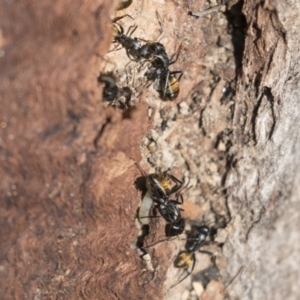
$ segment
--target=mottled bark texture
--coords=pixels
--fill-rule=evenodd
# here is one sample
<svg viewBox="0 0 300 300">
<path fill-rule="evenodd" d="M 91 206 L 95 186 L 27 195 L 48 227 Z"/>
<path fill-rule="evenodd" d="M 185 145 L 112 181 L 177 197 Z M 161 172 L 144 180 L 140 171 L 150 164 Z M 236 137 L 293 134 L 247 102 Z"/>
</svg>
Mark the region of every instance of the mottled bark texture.
<svg viewBox="0 0 300 300">
<path fill-rule="evenodd" d="M 299 224 L 300 195 L 299 184 L 300 143 L 299 138 L 300 83 L 299 78 L 299 54 L 300 5 L 299 1 L 245 1 L 243 11 L 247 21 L 247 28 L 244 53 L 236 91 L 236 104 L 233 123 L 233 146 L 230 152 L 232 156 L 225 182 L 228 194 L 228 205 L 231 217 L 232 230 L 223 248 L 224 253 L 228 258 L 227 272 L 232 276 L 238 274 L 237 279 L 229 286 L 228 291 L 231 299 L 298 299 L 300 294 L 299 263 L 300 263 Z"/>
<path fill-rule="evenodd" d="M 145 89 L 139 103 L 129 113 L 106 106 L 101 97 L 102 87 L 97 81 L 98 74 L 107 68 L 108 59 L 104 57 L 111 44 L 110 16 L 113 12 L 112 1 L 53 1 L 48 3 L 34 0 L 10 1 L 0 0 L 0 83 L 1 99 L 0 122 L 0 222 L 0 299 L 186 299 L 200 296 L 204 299 L 300 299 L 299 252 L 299 183 L 300 144 L 298 134 L 300 106 L 299 59 L 300 4 L 298 0 L 280 1 L 229 1 L 223 12 L 196 19 L 188 16 L 188 10 L 199 11 L 210 7 L 206 1 L 173 1 L 161 2 L 136 0 L 124 13 L 130 13 L 135 19 L 122 20 L 125 29 L 135 23 L 139 26 L 134 35 L 149 40 L 155 39 L 159 30 L 155 10 L 159 11 L 164 23 L 162 41 L 170 55 L 181 45 L 180 55 L 172 70 L 184 70 L 179 98 L 172 102 L 162 102 L 153 88 Z M 215 269 L 207 257 L 199 254 L 194 274 L 172 290 L 167 289 L 183 276 L 171 264 L 184 245 L 180 239 L 149 250 L 151 261 L 146 264 L 136 247 L 138 231 L 135 218 L 141 197 L 134 184 L 140 174 L 134 163 L 139 161 L 146 170 L 157 167 L 166 169 L 174 167 L 173 174 L 188 181 L 189 189 L 185 190 L 184 216 L 188 222 L 214 222 L 215 242 L 207 248 L 218 253 Z M 153 219 L 143 244 L 152 244 L 164 235 L 165 220 Z M 111 55 L 112 67 L 120 68 L 129 62 L 124 50 Z M 149 120 L 149 106 L 154 117 Z"/>
<path fill-rule="evenodd" d="M 143 299 L 145 293 L 143 285 L 149 275 L 143 276 L 141 262 L 132 249 L 135 243 L 137 229 L 134 224 L 134 218 L 139 201 L 138 193 L 133 187 L 133 182 L 139 173 L 134 166 L 135 160 L 140 160 L 139 146 L 141 139 L 147 131 L 146 108 L 141 106 L 127 118 L 120 112 L 103 106 L 101 99 L 101 90 L 96 81 L 100 70 L 99 57 L 107 52 L 111 39 L 110 15 L 113 3 L 109 1 L 28 1 L 0 1 L 1 56 L 0 61 L 1 119 L 1 210 L 0 299 Z"/>
</svg>

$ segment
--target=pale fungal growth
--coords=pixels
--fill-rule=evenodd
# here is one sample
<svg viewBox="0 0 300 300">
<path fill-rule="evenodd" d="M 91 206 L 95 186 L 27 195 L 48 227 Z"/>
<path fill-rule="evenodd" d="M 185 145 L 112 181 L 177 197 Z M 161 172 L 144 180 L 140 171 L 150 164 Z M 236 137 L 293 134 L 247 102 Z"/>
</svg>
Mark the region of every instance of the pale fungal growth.
<svg viewBox="0 0 300 300">
<path fill-rule="evenodd" d="M 147 187 L 147 191 L 141 202 L 141 204 L 139 208 L 138 216 L 140 223 L 144 225 L 148 225 L 150 223 L 150 219 L 149 216 L 151 208 L 153 204 L 151 189 L 148 188 L 148 184 Z"/>
<path fill-rule="evenodd" d="M 146 265 L 146 270 L 154 272 L 152 271 L 154 271 L 154 267 L 153 267 L 151 258 L 148 252 L 147 254 L 143 256 L 143 260 L 145 261 Z"/>
</svg>

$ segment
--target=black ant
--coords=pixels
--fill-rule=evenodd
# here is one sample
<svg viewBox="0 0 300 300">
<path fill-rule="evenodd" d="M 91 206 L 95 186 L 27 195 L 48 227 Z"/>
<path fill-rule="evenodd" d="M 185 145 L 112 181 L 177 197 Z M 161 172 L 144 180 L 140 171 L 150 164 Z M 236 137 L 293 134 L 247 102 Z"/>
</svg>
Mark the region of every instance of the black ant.
<svg viewBox="0 0 300 300">
<path fill-rule="evenodd" d="M 140 59 L 139 49 L 141 48 L 141 42 L 136 38 L 131 38 L 131 36 L 137 28 L 137 26 L 135 25 L 129 27 L 126 34 L 124 34 L 124 28 L 119 24 L 116 22 L 123 18 L 127 16 L 131 18 L 133 18 L 129 15 L 124 15 L 113 19 L 113 21 L 112 21 L 115 32 L 114 43 L 118 43 L 119 44 L 126 49 L 126 53 L 129 58 L 133 60 L 137 60 Z M 110 51 L 115 51 L 120 49 L 114 48 L 116 49 L 114 49 Z"/>
<path fill-rule="evenodd" d="M 116 22 L 127 16 L 132 17 L 129 15 L 125 15 L 120 17 L 113 19 L 113 25 L 116 33 L 114 38 L 114 42 L 119 44 L 125 48 L 127 56 L 134 61 L 140 61 L 141 59 L 145 59 L 150 62 L 151 68 L 145 74 L 148 79 L 152 81 L 159 79 L 159 89 L 160 95 L 163 100 L 172 100 L 178 97 L 180 89 L 179 86 L 179 82 L 183 73 L 182 71 L 169 71 L 169 66 L 173 64 L 177 61 L 179 55 L 180 49 L 175 60 L 173 60 L 173 55 L 170 60 L 167 54 L 164 45 L 158 42 L 146 42 L 143 46 L 141 42 L 142 39 L 135 38 L 131 38 L 131 36 L 137 28 L 137 26 L 130 26 L 126 34 L 124 32 L 124 28 Z M 159 16 L 157 12 L 157 17 L 158 17 L 160 26 L 163 27 Z M 173 75 L 180 74 L 178 79 Z"/>
<path fill-rule="evenodd" d="M 152 199 L 161 215 L 168 223 L 166 226 L 166 230 L 167 236 L 173 236 L 181 234 L 184 230 L 185 226 L 185 221 L 181 217 L 180 211 L 183 210 L 177 206 L 183 204 L 183 197 L 177 192 L 182 188 L 183 184 L 182 182 L 174 176 L 166 172 L 155 173 L 147 175 L 141 168 L 138 164 L 136 164 L 140 171 L 146 178 L 146 185 L 149 192 L 146 193 L 139 211 L 142 214 L 147 211 L 147 213 L 151 210 L 148 207 L 150 198 Z M 171 200 L 168 198 L 173 194 L 176 193 L 176 200 Z M 146 218 L 148 224 L 149 216 L 140 215 L 138 219 Z M 172 186 L 171 182 L 176 184 Z M 146 222 L 141 221 L 142 224 Z"/>
<path fill-rule="evenodd" d="M 185 276 L 175 284 L 170 287 L 171 288 L 177 285 L 189 276 L 193 272 L 196 262 L 196 258 L 195 254 L 197 251 L 208 254 L 211 256 L 213 264 L 215 264 L 216 255 L 213 253 L 208 251 L 200 250 L 200 247 L 204 246 L 207 242 L 207 238 L 210 233 L 209 227 L 205 225 L 199 226 L 193 225 L 190 231 L 187 231 L 187 239 L 185 247 L 185 251 L 181 251 L 176 258 L 174 262 L 174 267 L 179 268 L 183 268 L 187 271 L 187 275 Z M 192 263 L 192 267 L 189 272 L 188 269 Z"/>
<path fill-rule="evenodd" d="M 161 198 L 157 198 L 154 196 L 152 196 L 153 201 L 157 204 L 157 207 L 162 217 L 168 222 L 172 224 L 177 222 L 181 220 L 181 215 L 180 211 L 183 210 L 177 206 L 182 204 L 183 203 L 177 200 L 173 200 Z"/>
<path fill-rule="evenodd" d="M 131 38 L 131 36 L 138 27 L 135 25 L 129 27 L 126 34 L 124 34 L 124 28 L 120 24 L 116 23 L 121 19 L 127 16 L 133 18 L 129 15 L 124 15 L 114 19 L 112 21 L 115 32 L 114 42 L 119 44 L 126 49 L 127 56 L 132 60 L 137 61 L 144 59 L 151 59 L 155 56 L 161 56 L 161 59 L 166 60 L 168 66 L 169 59 L 166 53 L 165 48 L 161 43 L 150 43 L 146 41 L 147 43 L 142 46 L 141 42 L 146 40 L 135 38 Z"/>
<path fill-rule="evenodd" d="M 163 218 L 167 221 L 166 230 L 166 236 L 173 236 L 181 234 L 184 230 L 185 226 L 185 222 L 180 213 L 182 209 L 177 206 L 183 204 L 183 196 L 177 192 L 182 188 L 183 183 L 173 175 L 164 172 L 160 173 L 151 174 L 147 176 L 148 182 L 152 192 L 152 198 L 158 210 Z M 169 199 L 170 195 L 174 194 L 176 192 L 176 199 L 174 200 Z M 171 188 L 171 180 L 176 184 Z"/>
<path fill-rule="evenodd" d="M 181 201 L 175 200 L 171 200 L 167 198 L 157 198 L 153 195 L 152 198 L 156 206 L 162 217 L 167 221 L 166 230 L 166 235 L 170 237 L 173 236 L 181 234 L 184 231 L 185 227 L 185 222 L 183 218 L 182 219 L 181 214 L 180 211 L 183 210 L 177 206 L 183 204 L 183 200 Z"/>
<path fill-rule="evenodd" d="M 169 66 L 173 64 L 177 61 L 180 52 L 181 46 L 179 48 L 177 52 L 176 58 L 174 59 L 175 54 L 172 55 L 170 59 L 167 54 L 164 45 L 158 42 L 153 43 L 147 43 L 140 48 L 139 52 L 142 57 L 151 61 L 151 65 L 150 70 L 146 74 L 148 80 L 154 81 L 155 79 L 159 79 L 159 91 L 160 95 L 163 100 L 172 100 L 178 97 L 180 88 L 179 87 L 179 82 L 183 73 L 182 71 L 169 71 Z M 162 31 L 163 22 L 158 12 L 156 13 L 157 18 Z M 173 75 L 180 74 L 178 79 Z"/>
<path fill-rule="evenodd" d="M 105 85 L 104 89 L 103 90 L 103 100 L 109 101 L 113 101 L 117 96 L 119 92 L 119 89 L 116 83 L 116 82 L 115 78 L 111 75 L 100 75 L 98 79 L 99 82 L 103 82 Z"/>
<path fill-rule="evenodd" d="M 129 108 L 128 107 L 131 97 L 132 92 L 131 90 L 128 86 L 120 88 L 117 85 L 115 77 L 111 74 L 104 74 L 99 76 L 98 81 L 104 83 L 105 85 L 103 91 L 103 100 L 107 101 L 110 105 L 114 106 L 118 106 L 123 109 Z M 121 100 L 122 96 L 124 98 L 125 102 Z"/>
<path fill-rule="evenodd" d="M 159 89 L 160 95 L 163 100 L 172 100 L 178 97 L 180 89 L 179 86 L 179 82 L 183 73 L 182 71 L 169 71 L 169 66 L 173 64 L 177 61 L 179 55 L 180 47 L 176 57 L 173 61 L 174 54 L 170 60 L 165 51 L 164 46 L 159 43 L 154 43 L 152 46 L 153 50 L 147 52 L 151 52 L 154 58 L 151 63 L 151 69 L 146 73 L 147 79 L 154 81 L 155 79 L 159 79 Z M 180 74 L 178 79 L 173 75 Z"/>
</svg>

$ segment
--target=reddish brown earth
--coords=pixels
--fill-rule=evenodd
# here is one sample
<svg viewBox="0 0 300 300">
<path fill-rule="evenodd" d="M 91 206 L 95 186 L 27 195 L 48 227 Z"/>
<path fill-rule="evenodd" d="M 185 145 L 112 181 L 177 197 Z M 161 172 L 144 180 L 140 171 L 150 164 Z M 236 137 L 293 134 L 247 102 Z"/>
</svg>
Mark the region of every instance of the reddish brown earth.
<svg viewBox="0 0 300 300">
<path fill-rule="evenodd" d="M 140 197 L 133 184 L 139 173 L 133 163 L 141 159 L 139 147 L 140 141 L 151 125 L 146 116 L 146 106 L 141 103 L 130 115 L 125 116 L 120 112 L 104 106 L 101 100 L 101 90 L 97 82 L 99 71 L 95 54 L 104 54 L 110 45 L 110 4 L 99 1 L 58 1 L 47 4 L 37 1 L 13 2 L 9 4 L 3 0 L 0 11 L 1 47 L 5 54 L 0 60 L 1 92 L 1 149 L 1 246 L 0 299 L 121 299 L 126 295 L 132 299 L 143 299 L 145 282 L 150 281 L 151 274 L 143 275 L 141 262 L 133 249 L 137 233 L 134 219 Z"/>
</svg>

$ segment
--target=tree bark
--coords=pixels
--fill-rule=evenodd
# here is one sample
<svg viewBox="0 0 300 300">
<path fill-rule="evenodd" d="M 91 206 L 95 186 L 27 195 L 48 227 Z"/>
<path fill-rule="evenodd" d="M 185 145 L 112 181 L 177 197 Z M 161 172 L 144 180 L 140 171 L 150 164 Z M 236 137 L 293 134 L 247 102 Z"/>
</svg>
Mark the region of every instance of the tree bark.
<svg viewBox="0 0 300 300">
<path fill-rule="evenodd" d="M 247 28 L 242 70 L 238 77 L 236 106 L 233 124 L 234 132 L 234 146 L 231 152 L 233 160 L 227 172 L 225 185 L 228 190 L 228 202 L 233 230 L 223 248 L 225 254 L 228 258 L 227 272 L 233 278 L 235 273 L 239 276 L 227 289 L 231 299 L 299 299 L 299 271 L 297 266 L 299 262 L 299 235 L 298 231 L 299 213 L 299 137 L 297 127 L 299 123 L 299 78 L 298 74 L 299 64 L 299 38 L 297 34 L 300 24 L 298 16 L 300 6 L 297 1 L 288 1 L 284 3 L 279 1 L 249 1 L 244 4 L 243 11 L 247 21 Z"/>
<path fill-rule="evenodd" d="M 21 3 L 0 1 L 0 77 L 1 105 L 0 118 L 1 196 L 0 299 L 146 299 L 299 299 L 299 234 L 297 229 L 299 221 L 299 174 L 300 146 L 298 132 L 300 104 L 299 57 L 300 4 L 295 0 L 283 1 L 230 1 L 218 11 L 203 15 L 198 19 L 188 15 L 188 11 L 202 11 L 217 3 L 169 1 L 165 3 L 135 0 L 126 10 L 118 12 L 117 17 L 128 12 L 133 18 L 124 18 L 120 22 L 126 31 L 133 24 L 139 25 L 133 36 L 149 41 L 158 40 L 164 44 L 170 57 L 180 48 L 178 59 L 169 69 L 183 71 L 179 97 L 173 101 L 162 101 L 154 87 L 139 84 L 143 77 L 138 63 L 132 62 L 125 68 L 129 60 L 124 49 L 107 54 L 112 40 L 111 15 L 115 13 L 111 1 L 55 1 L 50 4 L 27 0 Z M 207 223 L 212 229 L 211 243 L 202 249 L 218 253 L 215 267 L 205 254 L 198 253 L 196 266 L 191 276 L 175 287 L 170 289 L 184 274 L 173 266 L 173 261 L 184 248 L 184 241 L 178 239 L 149 248 L 147 256 L 142 257 L 140 246 L 149 246 L 164 238 L 165 221 L 160 218 L 151 220 L 148 234 L 139 239 L 141 227 L 135 219 L 142 195 L 139 191 L 141 175 L 136 161 L 148 172 L 171 169 L 171 173 L 185 181 L 183 213 L 187 225 Z M 136 97 L 133 107 L 127 111 L 108 106 L 102 99 L 102 85 L 97 82 L 98 75 L 109 71 L 117 72 L 120 82 L 129 80 Z M 162 22 L 162 35 L 157 40 Z"/>
</svg>

